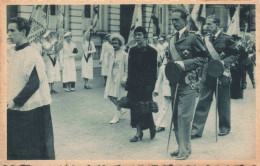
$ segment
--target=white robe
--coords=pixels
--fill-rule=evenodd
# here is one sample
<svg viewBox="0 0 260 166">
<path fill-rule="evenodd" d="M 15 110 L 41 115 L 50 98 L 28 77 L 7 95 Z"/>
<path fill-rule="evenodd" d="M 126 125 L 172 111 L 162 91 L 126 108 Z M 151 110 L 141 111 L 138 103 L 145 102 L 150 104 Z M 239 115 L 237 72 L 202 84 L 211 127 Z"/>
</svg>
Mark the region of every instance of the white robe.
<svg viewBox="0 0 260 166">
<path fill-rule="evenodd" d="M 108 62 L 109 64 L 109 56 L 110 58 L 112 53 L 113 55 L 113 50 L 114 50 L 112 46 L 109 42 L 104 42 L 102 45 L 102 49 L 100 57 L 100 61 L 102 61 L 102 65 L 101 74 L 103 76 L 107 76 L 108 74 L 109 66 Z"/>
<path fill-rule="evenodd" d="M 78 81 L 77 80 L 76 75 L 76 69 L 74 57 L 78 54 L 73 53 L 74 48 L 76 48 L 76 44 L 72 42 L 71 43 L 67 43 L 66 40 L 63 44 L 63 48 L 60 52 L 61 61 L 61 65 L 63 68 L 63 83 L 74 82 Z"/>
<path fill-rule="evenodd" d="M 61 81 L 60 73 L 60 69 L 58 57 L 57 56 L 56 62 L 54 67 L 52 63 L 52 62 L 50 58 L 50 57 L 54 60 L 55 55 L 54 54 L 55 50 L 54 52 L 54 48 L 53 46 L 51 50 L 49 50 L 51 47 L 51 43 L 50 43 L 46 41 L 46 42 L 43 43 L 43 47 L 45 51 L 43 52 L 45 52 L 43 57 L 45 64 L 48 80 L 49 83 L 58 82 L 56 81 Z M 49 53 L 49 57 L 48 55 Z"/>
<path fill-rule="evenodd" d="M 93 79 L 93 53 L 97 52 L 96 51 L 96 49 L 94 43 L 91 41 L 90 40 L 91 46 L 89 50 L 88 52 L 89 44 L 89 42 L 87 41 L 83 41 L 82 46 L 84 52 L 83 56 L 82 54 L 82 77 L 85 78 L 89 79 Z M 85 58 L 86 57 L 87 58 L 89 52 L 90 54 L 91 52 L 91 55 L 88 60 L 88 61 L 87 63 Z M 85 55 L 85 56 L 84 58 L 84 53 Z"/>
</svg>

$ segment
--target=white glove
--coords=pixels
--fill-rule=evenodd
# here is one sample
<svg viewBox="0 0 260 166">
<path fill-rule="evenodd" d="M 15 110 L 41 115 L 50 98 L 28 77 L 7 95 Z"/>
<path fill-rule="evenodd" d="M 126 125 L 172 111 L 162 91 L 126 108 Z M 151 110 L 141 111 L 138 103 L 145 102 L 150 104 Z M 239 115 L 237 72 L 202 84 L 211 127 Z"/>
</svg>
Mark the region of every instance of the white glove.
<svg viewBox="0 0 260 166">
<path fill-rule="evenodd" d="M 184 61 L 175 61 L 176 64 L 180 65 L 183 70 L 185 71 L 185 66 L 183 62 Z"/>
</svg>

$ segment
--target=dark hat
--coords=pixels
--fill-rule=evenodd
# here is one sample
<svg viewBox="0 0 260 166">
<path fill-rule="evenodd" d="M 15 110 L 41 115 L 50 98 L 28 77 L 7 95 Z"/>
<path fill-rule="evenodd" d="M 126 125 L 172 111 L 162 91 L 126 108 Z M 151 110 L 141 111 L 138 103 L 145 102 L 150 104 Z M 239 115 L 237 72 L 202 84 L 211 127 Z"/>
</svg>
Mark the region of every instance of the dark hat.
<svg viewBox="0 0 260 166">
<path fill-rule="evenodd" d="M 139 32 L 143 32 L 141 33 L 146 34 L 147 33 L 144 27 L 140 26 L 139 25 L 136 29 L 135 27 L 134 33 Z"/>
<path fill-rule="evenodd" d="M 210 62 L 209 61 L 208 68 L 208 74 L 212 77 L 216 78 L 222 75 L 223 75 L 224 71 L 224 66 L 220 60 L 214 60 Z"/>
<path fill-rule="evenodd" d="M 175 83 L 179 83 L 182 75 L 183 71 L 179 65 L 173 62 L 170 62 L 166 64 L 165 71 L 166 78 L 171 82 Z"/>
<path fill-rule="evenodd" d="M 234 34 L 231 36 L 233 40 L 237 41 L 241 39 L 241 37 L 240 37 L 236 34 Z"/>
</svg>

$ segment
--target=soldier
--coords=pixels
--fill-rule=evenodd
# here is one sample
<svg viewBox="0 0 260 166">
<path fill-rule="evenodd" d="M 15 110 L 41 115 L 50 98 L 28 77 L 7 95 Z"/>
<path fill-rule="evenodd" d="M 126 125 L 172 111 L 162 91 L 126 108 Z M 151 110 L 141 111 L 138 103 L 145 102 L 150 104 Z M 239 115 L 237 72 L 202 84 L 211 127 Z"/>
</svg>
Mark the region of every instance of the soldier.
<svg viewBox="0 0 260 166">
<path fill-rule="evenodd" d="M 246 51 L 248 54 L 248 56 L 246 66 L 246 70 L 251 80 L 251 82 L 254 89 L 255 87 L 255 82 L 254 73 L 255 59 L 256 55 L 255 57 L 255 43 L 252 41 L 251 40 L 250 34 L 247 33 L 245 36 L 245 40 L 242 45 L 243 46 L 244 46 Z M 244 88 L 246 88 L 247 84 L 246 79 L 246 74 L 245 72 L 243 80 L 244 84 Z"/>
<path fill-rule="evenodd" d="M 194 82 L 198 81 L 197 76 L 196 69 L 200 66 L 207 62 L 207 53 L 202 41 L 200 37 L 194 33 L 187 31 L 186 24 L 187 15 L 183 10 L 177 9 L 172 11 L 171 19 L 174 27 L 177 31 L 173 36 L 170 41 L 169 49 L 173 60 L 178 64 L 183 72 L 177 93 L 177 97 L 175 107 L 173 113 L 174 130 L 176 138 L 178 145 L 178 149 L 170 154 L 171 156 L 175 156 L 177 160 L 184 160 L 188 158 L 191 153 L 190 135 L 191 125 L 192 120 L 194 111 L 195 103 L 197 92 L 194 86 Z M 175 84 L 172 88 L 173 89 L 177 88 Z"/>
<path fill-rule="evenodd" d="M 218 135 L 221 136 L 227 135 L 230 131 L 231 124 L 230 121 L 230 87 L 231 79 L 230 68 L 231 64 L 237 60 L 238 50 L 235 43 L 230 36 L 227 35 L 222 32 L 219 27 L 220 23 L 220 19 L 215 15 L 211 15 L 207 17 L 206 22 L 207 29 L 210 34 L 205 37 L 204 41 L 208 52 L 211 57 L 210 60 L 214 59 L 221 60 L 225 68 L 225 71 L 223 75 L 219 77 L 219 95 L 218 99 L 219 127 L 219 131 Z M 202 85 L 200 98 L 196 108 L 192 126 L 191 139 L 198 138 L 202 136 L 203 131 L 213 98 L 213 94 L 216 89 L 216 78 L 210 77 L 207 73 L 207 66 L 204 66 L 202 73 Z"/>
</svg>

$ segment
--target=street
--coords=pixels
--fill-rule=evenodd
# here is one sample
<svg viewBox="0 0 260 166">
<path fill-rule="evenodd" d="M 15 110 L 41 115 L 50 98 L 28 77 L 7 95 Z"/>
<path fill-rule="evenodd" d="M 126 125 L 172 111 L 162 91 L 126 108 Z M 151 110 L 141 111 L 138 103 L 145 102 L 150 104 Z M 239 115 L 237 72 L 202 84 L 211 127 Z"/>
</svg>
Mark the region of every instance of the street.
<svg viewBox="0 0 260 166">
<path fill-rule="evenodd" d="M 52 102 L 51 106 L 52 118 L 54 132 L 56 160 L 149 160 L 170 160 L 174 159 L 168 154 L 177 149 L 177 144 L 173 131 L 171 137 L 169 152 L 166 151 L 170 125 L 171 112 L 168 112 L 168 125 L 165 131 L 157 133 L 154 140 L 150 140 L 149 130 L 145 130 L 143 140 L 132 144 L 129 140 L 135 135 L 136 130 L 130 126 L 130 111 L 128 110 L 119 123 L 113 124 L 109 123 L 116 111 L 116 107 L 108 100 L 104 100 L 104 80 L 100 73 L 100 68 L 94 68 L 94 79 L 90 82 L 93 89 L 84 89 L 83 86 L 84 81 L 81 77 L 81 70 L 77 70 L 77 77 L 76 90 L 73 92 L 66 92 L 62 87 L 62 82 L 55 83 L 55 89 L 59 94 L 52 94 Z M 231 115 L 232 122 L 230 134 L 223 137 L 218 137 L 218 142 L 216 142 L 215 133 L 215 100 L 212 104 L 211 108 L 204 131 L 203 137 L 191 141 L 192 145 L 192 153 L 187 160 L 245 160 L 254 159 L 256 155 L 255 149 L 256 147 L 256 124 L 255 91 L 252 87 L 250 80 L 247 78 L 248 86 L 244 93 L 244 100 L 231 100 Z M 154 101 L 160 101 L 160 96 L 157 96 Z M 154 114 L 155 121 L 158 114 Z"/>
</svg>

